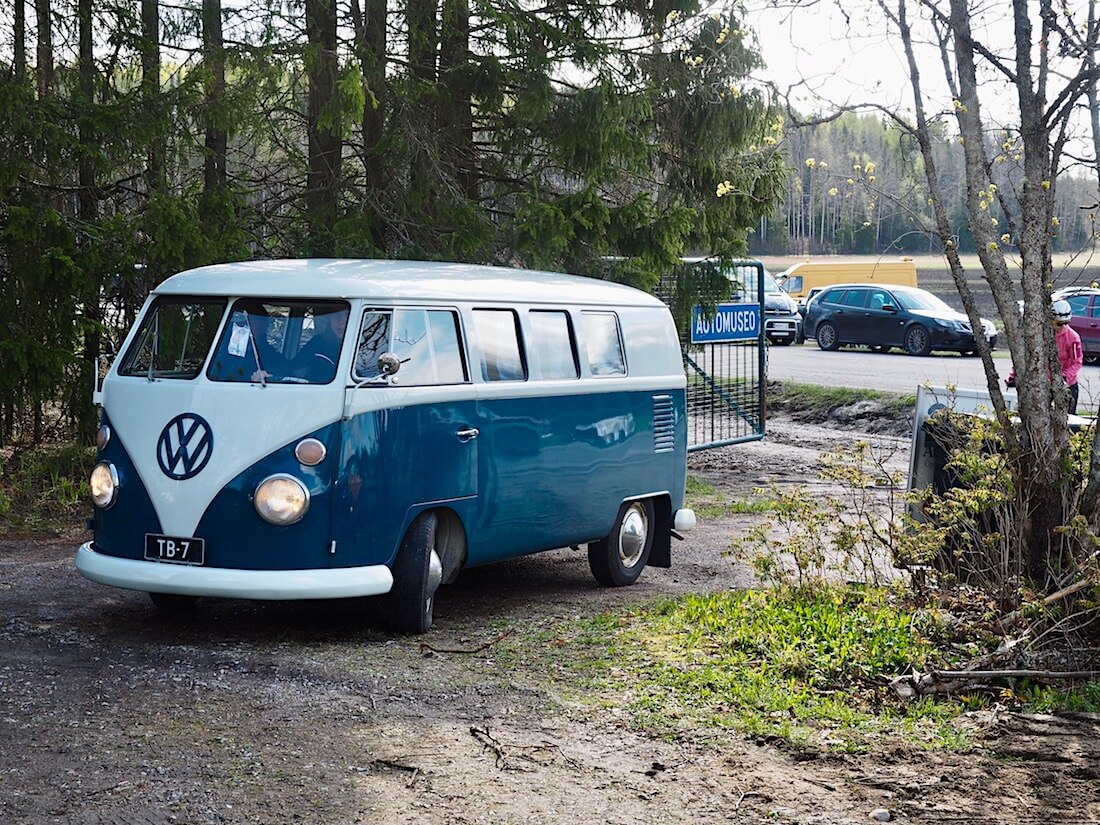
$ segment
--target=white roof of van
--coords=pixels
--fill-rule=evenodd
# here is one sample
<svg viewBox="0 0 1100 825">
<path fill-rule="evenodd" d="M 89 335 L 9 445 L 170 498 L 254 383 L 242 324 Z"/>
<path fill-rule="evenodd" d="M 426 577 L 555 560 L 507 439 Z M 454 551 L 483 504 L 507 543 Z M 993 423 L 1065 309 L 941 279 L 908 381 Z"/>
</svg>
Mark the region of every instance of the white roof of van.
<svg viewBox="0 0 1100 825">
<path fill-rule="evenodd" d="M 154 290 L 156 294 L 204 295 L 295 298 L 364 298 L 369 300 L 412 302 L 466 301 L 551 303 L 556 305 L 580 303 L 620 306 L 630 305 L 663 306 L 656 297 L 627 286 L 601 280 L 549 272 L 457 263 L 408 261 L 335 259 L 298 259 L 290 260 L 268 260 L 212 265 L 181 272 L 165 280 Z"/>
</svg>

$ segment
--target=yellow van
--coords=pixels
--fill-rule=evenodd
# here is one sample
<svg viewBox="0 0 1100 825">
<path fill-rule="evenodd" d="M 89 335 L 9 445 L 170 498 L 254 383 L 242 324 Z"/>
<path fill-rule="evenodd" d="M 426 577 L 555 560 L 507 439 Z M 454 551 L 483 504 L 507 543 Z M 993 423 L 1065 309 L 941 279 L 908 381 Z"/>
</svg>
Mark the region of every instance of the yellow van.
<svg viewBox="0 0 1100 825">
<path fill-rule="evenodd" d="M 917 286 L 916 263 L 910 258 L 895 259 L 878 259 L 866 261 L 851 261 L 824 259 L 814 260 L 797 263 L 778 275 L 777 279 L 783 290 L 803 305 L 812 294 L 827 286 L 840 283 L 851 283 L 866 282 L 878 284 Z"/>
</svg>

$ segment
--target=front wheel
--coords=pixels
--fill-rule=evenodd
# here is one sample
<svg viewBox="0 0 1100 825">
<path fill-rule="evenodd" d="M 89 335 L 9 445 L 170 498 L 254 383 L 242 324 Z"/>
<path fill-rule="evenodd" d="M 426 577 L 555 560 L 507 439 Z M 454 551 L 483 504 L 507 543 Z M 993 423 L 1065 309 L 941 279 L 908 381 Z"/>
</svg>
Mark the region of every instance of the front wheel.
<svg viewBox="0 0 1100 825">
<path fill-rule="evenodd" d="M 915 356 L 925 356 L 930 353 L 932 345 L 930 333 L 923 326 L 916 324 L 907 331 L 905 337 L 905 347 L 908 354 Z"/>
<path fill-rule="evenodd" d="M 590 570 L 601 585 L 615 587 L 631 585 L 637 580 L 648 561 L 653 544 L 653 531 L 655 527 L 655 509 L 652 500 L 645 499 L 627 502 L 622 505 L 610 534 L 605 538 L 587 545 Z"/>
<path fill-rule="evenodd" d="M 434 513 L 424 513 L 417 518 L 409 528 L 393 566 L 394 585 L 388 596 L 389 604 L 389 624 L 397 632 L 414 634 L 426 632 L 432 625 L 435 593 L 442 581 L 442 565 L 435 548 L 437 518 Z"/>
<path fill-rule="evenodd" d="M 816 338 L 819 348 L 826 351 L 834 351 L 838 349 L 839 343 L 835 327 L 829 322 L 823 322 L 818 325 L 816 332 Z"/>
</svg>

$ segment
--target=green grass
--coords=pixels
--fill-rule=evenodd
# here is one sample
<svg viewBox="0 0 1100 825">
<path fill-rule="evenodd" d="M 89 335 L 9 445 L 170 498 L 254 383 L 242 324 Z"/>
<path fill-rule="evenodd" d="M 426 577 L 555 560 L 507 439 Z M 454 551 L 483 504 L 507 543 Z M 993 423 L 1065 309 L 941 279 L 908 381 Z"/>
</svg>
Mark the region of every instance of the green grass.
<svg viewBox="0 0 1100 825">
<path fill-rule="evenodd" d="M 87 483 L 94 460 L 95 449 L 71 445 L 22 448 L 10 453 L 0 454 L 0 527 L 9 534 L 25 534 L 45 532 L 57 532 L 70 527 L 83 511 L 91 509 Z"/>
<path fill-rule="evenodd" d="M 688 475 L 686 489 L 688 505 L 702 518 L 710 518 L 738 514 L 755 514 L 773 511 L 775 505 L 774 499 L 763 496 L 748 498 L 738 497 L 730 498 L 720 493 L 712 484 L 696 476 Z"/>
<path fill-rule="evenodd" d="M 819 418 L 825 418 L 833 409 L 869 400 L 881 406 L 883 414 L 906 416 L 912 413 L 915 402 L 915 394 L 899 394 L 867 389 L 840 387 L 831 387 L 785 381 L 769 387 L 768 402 L 771 409 L 789 411 L 792 415 Z"/>
<path fill-rule="evenodd" d="M 890 693 L 879 677 L 901 673 L 938 655 L 935 647 L 914 615 L 893 603 L 887 590 L 823 587 L 813 591 L 779 590 L 731 592 L 666 600 L 626 617 L 602 616 L 557 627 L 554 632 L 556 683 L 574 685 L 579 700 L 623 708 L 634 726 L 657 736 L 714 739 L 733 734 L 780 739 L 799 746 L 860 751 L 902 740 L 934 747 L 965 748 L 970 743 L 954 722 L 964 709 L 960 704 L 925 701 L 905 704 Z"/>
</svg>

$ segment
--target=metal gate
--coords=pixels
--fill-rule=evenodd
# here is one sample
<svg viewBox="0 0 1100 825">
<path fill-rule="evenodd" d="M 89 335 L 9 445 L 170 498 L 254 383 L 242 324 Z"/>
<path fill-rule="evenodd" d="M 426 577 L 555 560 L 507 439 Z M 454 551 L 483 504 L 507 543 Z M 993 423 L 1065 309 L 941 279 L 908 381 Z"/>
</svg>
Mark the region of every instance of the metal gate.
<svg viewBox="0 0 1100 825">
<path fill-rule="evenodd" d="M 679 331 L 687 381 L 688 452 L 762 439 L 765 433 L 766 344 L 764 325 L 764 267 L 759 261 L 741 261 L 722 266 L 711 260 L 685 262 L 661 280 L 657 293 L 670 306 Z M 730 331 L 714 321 L 731 309 L 748 313 L 755 307 L 756 327 L 750 331 L 747 324 L 728 323 L 725 327 L 741 326 Z M 735 340 L 705 340 L 722 338 L 725 332 Z M 708 334 L 696 335 L 705 326 Z"/>
</svg>

